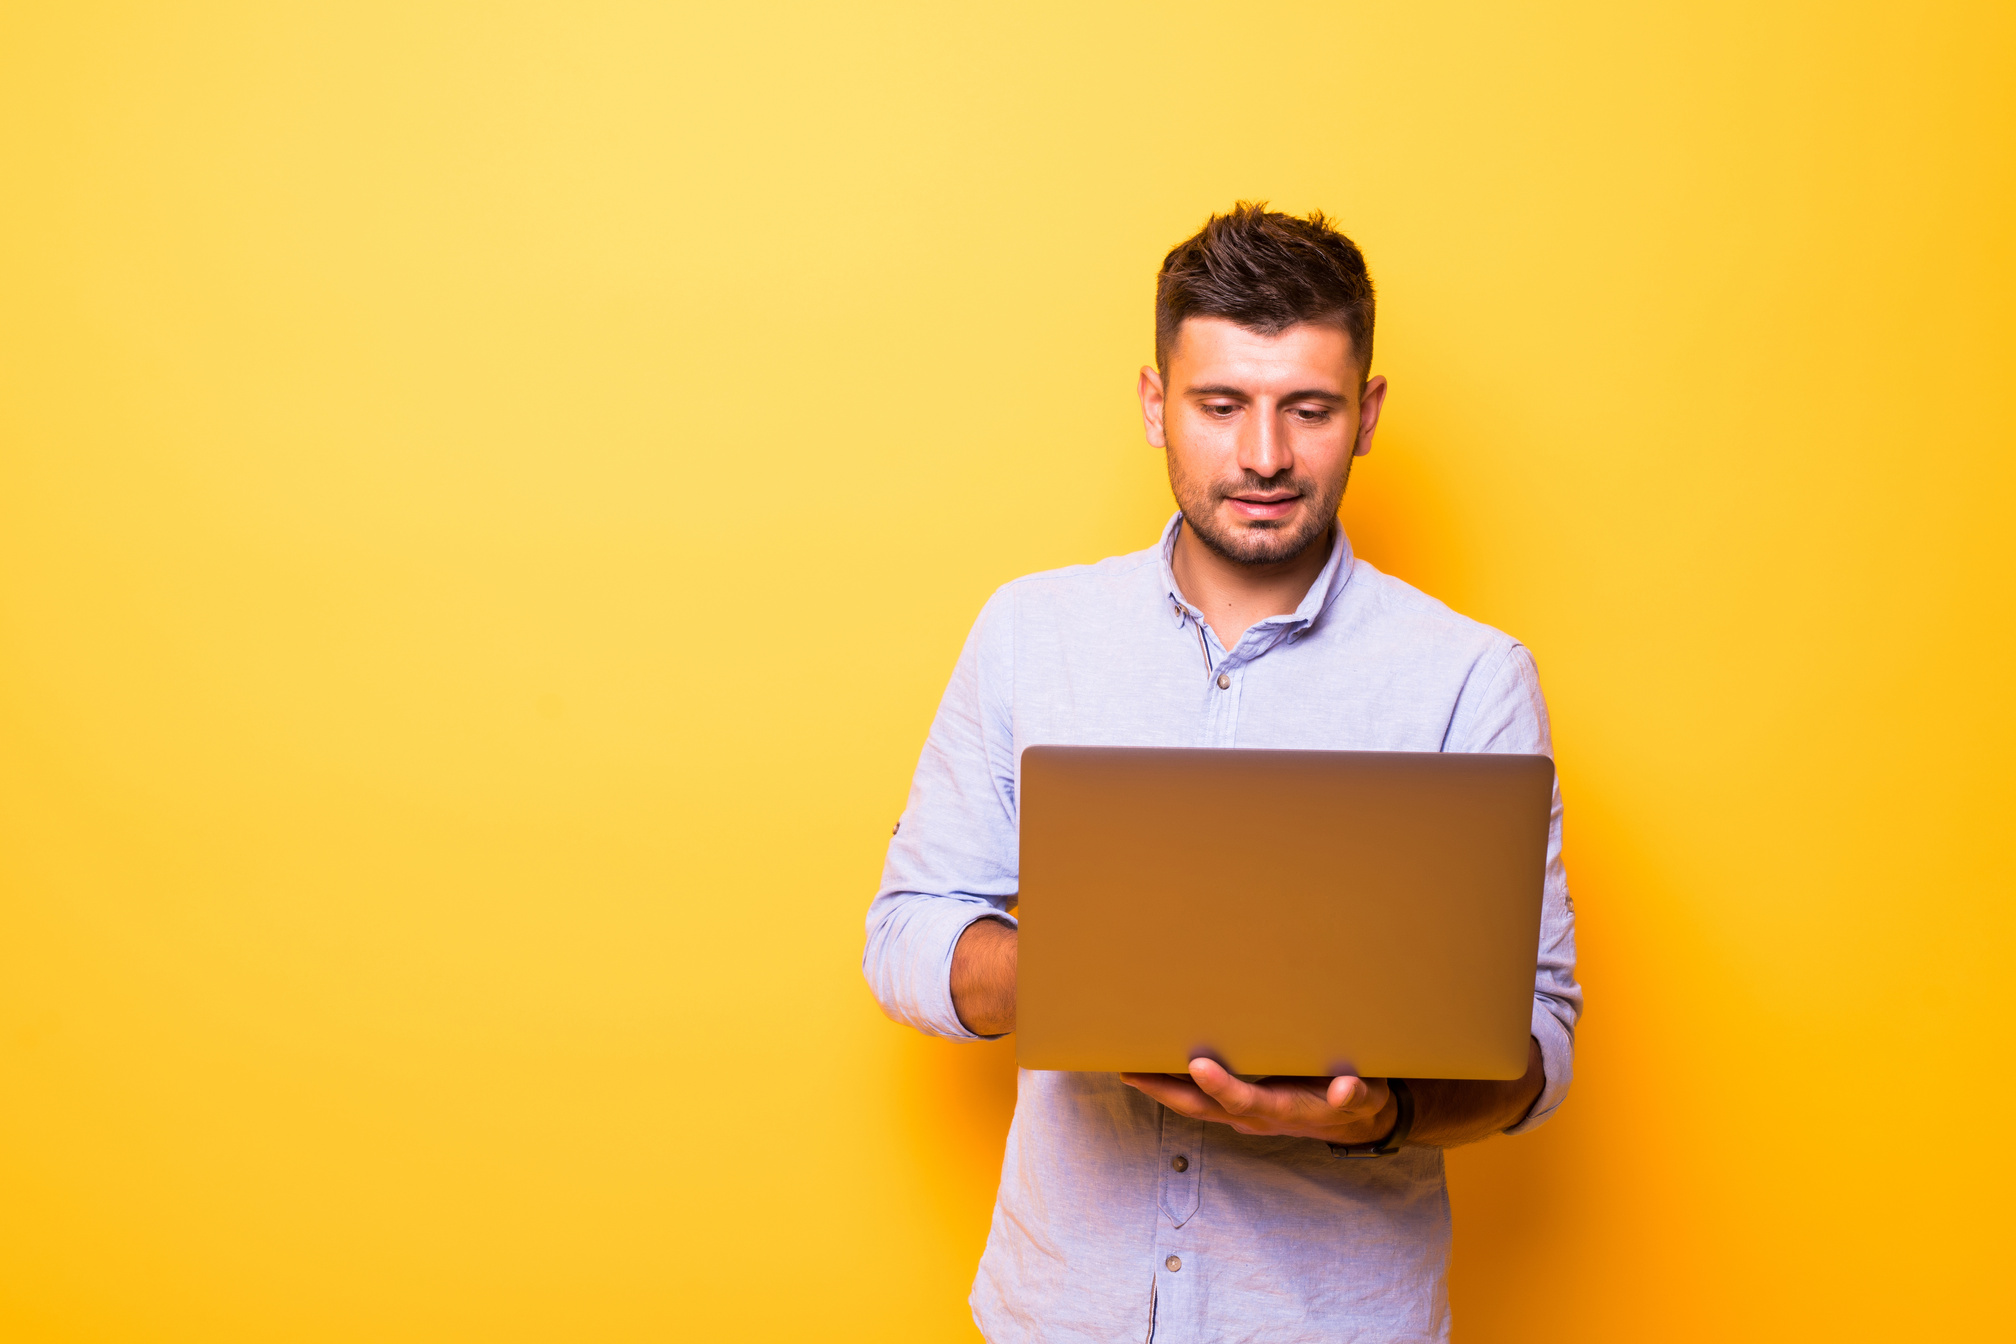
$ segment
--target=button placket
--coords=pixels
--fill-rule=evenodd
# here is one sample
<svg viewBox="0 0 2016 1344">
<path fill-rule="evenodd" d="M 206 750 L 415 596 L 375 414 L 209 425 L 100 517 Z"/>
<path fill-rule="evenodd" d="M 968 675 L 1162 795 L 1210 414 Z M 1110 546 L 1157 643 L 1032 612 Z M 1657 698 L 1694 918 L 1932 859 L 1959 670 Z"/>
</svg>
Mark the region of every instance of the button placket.
<svg viewBox="0 0 2016 1344">
<path fill-rule="evenodd" d="M 1184 1339 L 1198 1338 L 1203 1326 L 1207 1279 L 1199 1272 L 1201 1183 L 1205 1160 L 1206 1122 L 1162 1109 L 1159 1149 L 1160 1212 L 1150 1265 L 1156 1287 L 1154 1313 L 1157 1333 Z"/>
<path fill-rule="evenodd" d="M 1204 745 L 1214 747 L 1235 746 L 1238 711 L 1246 666 L 1240 655 L 1231 655 L 1222 663 L 1218 674 L 1206 687 Z"/>
<path fill-rule="evenodd" d="M 1165 1110 L 1161 1130 L 1160 1161 L 1160 1207 L 1173 1228 L 1182 1228 L 1198 1210 L 1201 1200 L 1200 1190 L 1203 1158 L 1204 1121 Z"/>
</svg>

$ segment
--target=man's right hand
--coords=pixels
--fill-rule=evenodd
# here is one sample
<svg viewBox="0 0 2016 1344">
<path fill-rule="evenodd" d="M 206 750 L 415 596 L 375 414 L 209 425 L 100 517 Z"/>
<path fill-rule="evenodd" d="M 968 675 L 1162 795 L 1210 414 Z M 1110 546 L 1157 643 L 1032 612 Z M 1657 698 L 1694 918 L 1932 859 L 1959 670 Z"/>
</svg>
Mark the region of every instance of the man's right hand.
<svg viewBox="0 0 2016 1344">
<path fill-rule="evenodd" d="M 984 917 L 965 928 L 955 948 L 950 979 L 953 1003 L 960 1021 L 976 1035 L 991 1036 L 1013 1032 L 1015 1024 L 1018 939 L 1016 929 L 999 920 Z"/>
</svg>

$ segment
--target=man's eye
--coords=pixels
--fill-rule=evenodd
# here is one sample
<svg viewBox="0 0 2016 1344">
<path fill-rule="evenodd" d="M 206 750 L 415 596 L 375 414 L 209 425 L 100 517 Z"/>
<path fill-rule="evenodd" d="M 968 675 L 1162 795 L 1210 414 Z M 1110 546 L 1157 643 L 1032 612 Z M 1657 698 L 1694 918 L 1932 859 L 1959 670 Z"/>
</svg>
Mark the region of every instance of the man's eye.
<svg viewBox="0 0 2016 1344">
<path fill-rule="evenodd" d="M 1222 403 L 1205 403 L 1205 409 L 1207 413 L 1217 418 L 1227 418 L 1238 409 L 1235 405 Z"/>
<path fill-rule="evenodd" d="M 1328 420 L 1330 412 L 1322 409 L 1298 408 L 1294 413 L 1304 424 L 1317 424 Z"/>
</svg>

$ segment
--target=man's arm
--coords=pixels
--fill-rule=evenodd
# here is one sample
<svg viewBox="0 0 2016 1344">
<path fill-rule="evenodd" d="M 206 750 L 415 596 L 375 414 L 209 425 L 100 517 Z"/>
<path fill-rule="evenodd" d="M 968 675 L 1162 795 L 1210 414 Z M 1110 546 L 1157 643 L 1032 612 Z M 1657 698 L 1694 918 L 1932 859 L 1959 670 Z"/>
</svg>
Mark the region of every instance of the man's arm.
<svg viewBox="0 0 2016 1344">
<path fill-rule="evenodd" d="M 1245 1134 L 1305 1137 L 1343 1145 L 1385 1140 L 1397 1123 L 1397 1106 L 1386 1081 L 1343 1077 L 1272 1078 L 1245 1083 L 1208 1059 L 1193 1060 L 1190 1075 L 1122 1074 L 1124 1082 L 1183 1115 L 1226 1124 Z M 1545 1078 L 1539 1043 L 1530 1039 L 1527 1073 L 1516 1081 L 1462 1080 L 1407 1080 L 1415 1099 L 1415 1116 L 1408 1142 L 1447 1148 L 1489 1137 L 1522 1121 L 1542 1091 Z"/>
<path fill-rule="evenodd" d="M 867 913 L 862 967 L 878 1003 L 891 1018 L 933 1035 L 965 1040 L 976 1036 L 962 1019 L 952 988 L 954 959 L 968 929 L 977 923 L 999 935 L 1015 924 L 1010 913 L 1019 886 L 1012 707 L 1006 698 L 1013 658 L 1013 585 L 991 598 L 975 624 L 942 699 L 919 762 L 906 807 L 890 843 L 879 890 Z"/>
<path fill-rule="evenodd" d="M 1484 1139 L 1515 1126 L 1526 1117 L 1546 1084 L 1541 1045 L 1529 1036 L 1528 1064 L 1524 1076 L 1512 1081 L 1423 1079 L 1407 1081 L 1417 1107 L 1410 1141 L 1442 1147 L 1452 1147 Z"/>
<path fill-rule="evenodd" d="M 1018 932 L 1000 920 L 983 918 L 967 926 L 956 945 L 951 970 L 951 992 L 955 1010 L 964 1027 L 977 1035 L 992 1036 L 1013 1032 L 1015 1023 Z"/>
<path fill-rule="evenodd" d="M 1573 1078 L 1573 1033 L 1582 1009 L 1582 991 L 1575 977 L 1574 913 L 1562 860 L 1563 801 L 1558 780 L 1550 803 L 1549 830 L 1536 965 L 1531 1031 L 1542 1052 L 1539 1091 L 1511 1123 L 1521 1133 L 1543 1122 L 1560 1105 Z M 1444 745 L 1449 751 L 1554 754 L 1547 709 L 1531 654 L 1516 643 L 1505 650 L 1493 674 L 1480 667 L 1460 696 Z"/>
</svg>

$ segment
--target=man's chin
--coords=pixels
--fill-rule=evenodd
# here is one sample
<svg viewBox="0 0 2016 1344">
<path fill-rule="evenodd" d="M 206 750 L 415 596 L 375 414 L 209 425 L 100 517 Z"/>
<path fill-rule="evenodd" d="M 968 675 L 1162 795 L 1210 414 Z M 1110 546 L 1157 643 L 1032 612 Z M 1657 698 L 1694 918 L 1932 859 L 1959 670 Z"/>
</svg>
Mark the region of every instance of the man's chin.
<svg viewBox="0 0 2016 1344">
<path fill-rule="evenodd" d="M 1201 528 L 1191 521 L 1191 528 L 1207 547 L 1224 558 L 1239 564 L 1257 566 L 1278 564 L 1294 560 L 1327 535 L 1327 523 L 1312 523 L 1305 517 L 1262 522 L 1239 522 L 1226 527 L 1213 520 L 1212 526 Z"/>
</svg>

